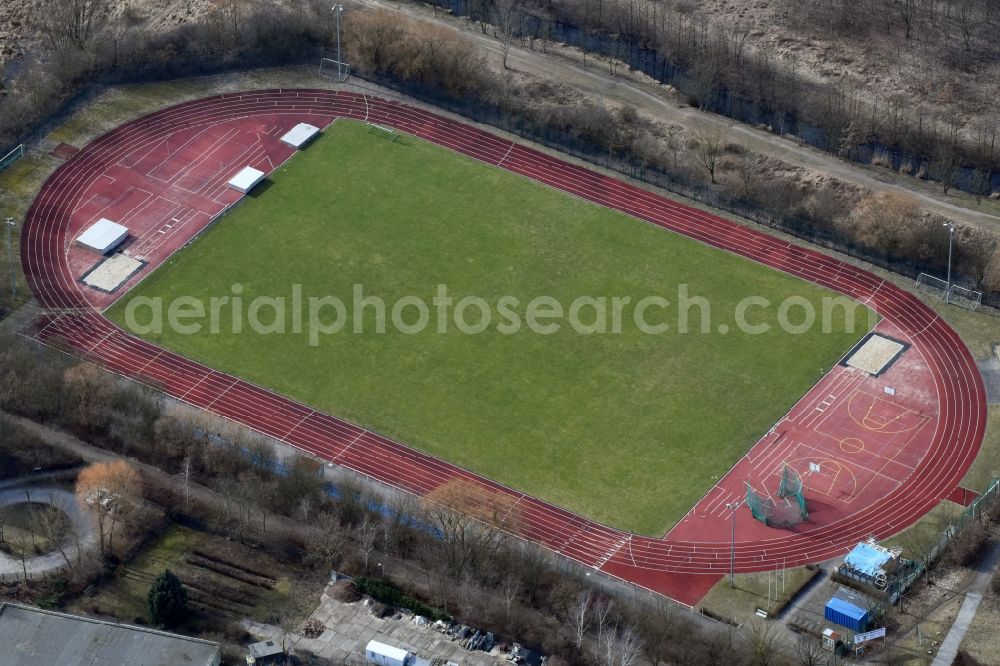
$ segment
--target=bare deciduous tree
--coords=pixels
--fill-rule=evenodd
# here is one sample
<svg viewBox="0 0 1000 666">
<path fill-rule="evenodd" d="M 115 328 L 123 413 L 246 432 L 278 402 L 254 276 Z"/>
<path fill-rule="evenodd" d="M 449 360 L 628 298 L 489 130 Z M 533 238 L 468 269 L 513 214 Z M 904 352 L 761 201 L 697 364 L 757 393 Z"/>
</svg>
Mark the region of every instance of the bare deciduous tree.
<svg viewBox="0 0 1000 666">
<path fill-rule="evenodd" d="M 140 475 L 128 464 L 121 460 L 104 463 L 93 463 L 79 473 L 76 486 L 76 496 L 81 507 L 95 516 L 98 526 L 99 543 L 101 556 L 106 558 L 113 553 L 113 541 L 117 530 L 125 524 L 142 499 L 142 485 Z"/>
<path fill-rule="evenodd" d="M 691 146 L 696 156 L 699 163 L 708 175 L 712 184 L 717 183 L 715 178 L 718 162 L 723 150 L 723 146 L 721 134 L 715 131 L 706 131 L 697 133 Z"/>
<path fill-rule="evenodd" d="M 306 551 L 306 562 L 311 566 L 319 566 L 332 569 L 337 565 L 344 553 L 346 538 L 345 530 L 336 518 L 326 513 L 321 513 L 317 516 L 315 525 L 309 532 Z"/>
<path fill-rule="evenodd" d="M 32 535 L 23 530 L 14 530 L 10 536 L 8 542 L 12 547 L 13 553 L 19 560 L 21 564 L 24 580 L 27 581 L 29 577 L 27 565 L 27 560 L 31 555 L 32 546 L 31 548 Z"/>
<path fill-rule="evenodd" d="M 989 194 L 990 188 L 990 172 L 985 169 L 977 168 L 973 170 L 970 180 L 970 189 L 976 201 L 977 205 L 981 205 L 983 198 Z"/>
<path fill-rule="evenodd" d="M 937 147 L 934 153 L 934 157 L 930 163 L 931 175 L 941 183 L 944 194 L 948 194 L 958 177 L 960 164 L 959 138 L 960 122 L 957 118 L 953 118 L 947 124 L 943 135 L 937 142 Z"/>
<path fill-rule="evenodd" d="M 781 658 L 781 652 L 776 631 L 773 625 L 763 621 L 755 621 L 750 623 L 743 635 L 744 646 L 743 651 L 748 664 L 755 666 L 768 666 L 779 662 Z"/>
<path fill-rule="evenodd" d="M 513 631 L 513 611 L 517 600 L 520 595 L 522 587 L 521 581 L 513 573 L 509 573 L 502 581 L 499 590 L 504 603 L 506 624 L 508 631 Z"/>
<path fill-rule="evenodd" d="M 518 30 L 518 22 L 520 18 L 519 8 L 520 0 L 495 0 L 495 21 L 500 33 L 503 50 L 502 64 L 504 69 L 508 69 L 508 59 L 511 43 L 514 35 Z"/>
<path fill-rule="evenodd" d="M 363 558 L 365 575 L 367 575 L 369 570 L 369 562 L 371 553 L 375 549 L 380 529 L 379 521 L 373 520 L 366 516 L 358 528 L 358 540 Z"/>
<path fill-rule="evenodd" d="M 57 500 L 54 493 L 50 493 L 49 501 L 40 517 L 39 526 L 40 531 L 51 547 L 58 551 L 63 558 L 68 570 L 72 573 L 74 569 L 74 563 L 69 557 L 67 548 L 75 531 L 66 514 L 58 508 Z M 79 564 L 80 554 L 78 549 L 75 563 Z"/>
<path fill-rule="evenodd" d="M 890 7 L 893 8 L 899 17 L 904 29 L 905 39 L 911 39 L 914 24 L 918 14 L 922 7 L 922 0 L 889 0 Z"/>
<path fill-rule="evenodd" d="M 590 626 L 590 610 L 592 595 L 591 590 L 587 589 L 578 596 L 576 604 L 571 608 L 571 612 L 569 618 L 569 623 L 573 633 L 574 643 L 577 648 L 581 647 L 584 637 Z"/>
<path fill-rule="evenodd" d="M 627 624 L 616 639 L 618 655 L 618 662 L 619 666 L 633 666 L 638 663 L 641 657 L 644 645 L 641 635 L 635 626 L 631 624 Z"/>
<path fill-rule="evenodd" d="M 57 50 L 64 50 L 68 45 L 81 49 L 88 49 L 101 28 L 109 18 L 110 4 L 108 0 L 42 0 L 33 14 L 40 30 Z"/>
<path fill-rule="evenodd" d="M 737 156 L 737 164 L 739 176 L 743 187 L 743 194 L 748 197 L 752 195 L 757 183 L 761 157 L 760 153 L 755 149 L 751 147 L 745 147 L 743 151 Z"/>
<path fill-rule="evenodd" d="M 97 432 L 108 424 L 113 410 L 115 393 L 112 381 L 106 373 L 95 366 L 87 363 L 81 363 L 66 370 L 64 374 L 65 412 L 71 423 L 92 432 Z"/>
<path fill-rule="evenodd" d="M 920 216 L 920 208 L 912 197 L 895 193 L 877 193 L 867 196 L 856 208 L 854 214 L 857 238 L 869 247 L 888 253 L 896 252 L 904 240 L 910 236 Z"/>
<path fill-rule="evenodd" d="M 457 478 L 448 481 L 423 497 L 424 516 L 428 523 L 437 530 L 444 553 L 446 567 L 456 582 L 460 582 L 468 572 L 486 564 L 491 559 L 506 540 L 506 533 L 519 531 L 520 517 L 516 498 L 505 493 L 492 491 L 476 483 Z"/>
<path fill-rule="evenodd" d="M 993 253 L 988 264 L 983 281 L 986 288 L 995 291 L 1000 291 L 1000 248 L 997 248 Z"/>
<path fill-rule="evenodd" d="M 797 661 L 800 666 L 819 666 L 826 663 L 829 653 L 825 652 L 817 641 L 810 636 L 800 635 L 797 641 L 795 655 Z"/>
<path fill-rule="evenodd" d="M 191 475 L 192 471 L 191 466 L 191 460 L 190 456 L 185 456 L 180 474 L 184 507 L 185 511 L 190 511 Z"/>
</svg>

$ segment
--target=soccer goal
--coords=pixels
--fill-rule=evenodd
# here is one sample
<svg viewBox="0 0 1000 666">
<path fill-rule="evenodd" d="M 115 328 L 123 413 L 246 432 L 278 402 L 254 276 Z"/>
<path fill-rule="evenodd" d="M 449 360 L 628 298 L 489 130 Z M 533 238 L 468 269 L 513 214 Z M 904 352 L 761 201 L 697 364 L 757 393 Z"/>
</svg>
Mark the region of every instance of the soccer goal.
<svg viewBox="0 0 1000 666">
<path fill-rule="evenodd" d="M 369 134 L 373 134 L 384 137 L 390 140 L 390 142 L 395 142 L 400 136 L 396 130 L 372 123 L 367 123 L 368 131 Z"/>
<path fill-rule="evenodd" d="M 24 156 L 24 147 L 22 143 L 1 158 L 0 156 L 0 170 L 5 169 Z"/>
<path fill-rule="evenodd" d="M 916 286 L 919 290 L 934 294 L 943 299 L 947 299 L 948 288 L 948 284 L 946 280 L 937 277 L 926 273 L 920 273 L 916 281 Z"/>
<path fill-rule="evenodd" d="M 319 69 L 320 76 L 333 79 L 342 83 L 347 81 L 350 76 L 350 64 L 329 58 L 321 58 Z"/>
<path fill-rule="evenodd" d="M 949 301 L 952 304 L 969 309 L 974 310 L 978 309 L 981 305 L 982 301 L 982 292 L 969 289 L 953 284 Z"/>
<path fill-rule="evenodd" d="M 961 307 L 974 310 L 980 307 L 982 300 L 982 292 L 973 290 L 954 284 L 949 287 L 947 281 L 932 275 L 924 273 L 920 273 L 915 284 L 919 290 L 932 294 L 951 304 Z"/>
</svg>

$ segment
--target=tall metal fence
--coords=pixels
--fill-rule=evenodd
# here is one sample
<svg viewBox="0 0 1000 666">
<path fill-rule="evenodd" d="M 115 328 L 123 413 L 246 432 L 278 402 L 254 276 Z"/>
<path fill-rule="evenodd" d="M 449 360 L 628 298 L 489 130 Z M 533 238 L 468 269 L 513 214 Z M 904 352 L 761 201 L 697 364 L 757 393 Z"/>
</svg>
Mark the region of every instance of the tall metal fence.
<svg viewBox="0 0 1000 666">
<path fill-rule="evenodd" d="M 24 156 L 24 145 L 20 144 L 4 155 L 0 157 L 0 171 L 6 169 L 19 159 Z"/>
<path fill-rule="evenodd" d="M 961 536 L 973 521 L 980 521 L 986 511 L 995 504 L 1000 497 L 1000 479 L 993 479 L 982 493 L 977 497 L 942 532 L 935 543 L 928 549 L 921 561 L 915 563 L 913 570 L 906 576 L 893 580 L 887 588 L 886 593 L 887 600 L 891 603 L 895 603 L 904 592 L 922 575 L 939 560 L 953 541 Z"/>
</svg>

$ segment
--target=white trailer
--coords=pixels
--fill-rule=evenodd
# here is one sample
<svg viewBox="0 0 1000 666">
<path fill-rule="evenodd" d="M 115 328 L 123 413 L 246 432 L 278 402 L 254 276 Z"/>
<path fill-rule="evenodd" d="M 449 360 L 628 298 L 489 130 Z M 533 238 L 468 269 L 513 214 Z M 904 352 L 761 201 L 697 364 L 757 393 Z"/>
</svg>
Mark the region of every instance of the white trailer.
<svg viewBox="0 0 1000 666">
<path fill-rule="evenodd" d="M 406 650 L 392 646 L 374 640 L 370 640 L 365 649 L 366 659 L 366 663 L 378 666 L 409 666 L 414 655 Z"/>
</svg>

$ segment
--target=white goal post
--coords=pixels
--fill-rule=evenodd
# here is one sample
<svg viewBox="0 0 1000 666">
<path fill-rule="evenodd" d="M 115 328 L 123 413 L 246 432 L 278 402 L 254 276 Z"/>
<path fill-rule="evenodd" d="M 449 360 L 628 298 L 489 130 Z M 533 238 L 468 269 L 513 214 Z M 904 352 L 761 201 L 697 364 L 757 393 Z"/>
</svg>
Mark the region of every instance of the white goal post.
<svg viewBox="0 0 1000 666">
<path fill-rule="evenodd" d="M 394 142 L 401 137 L 397 130 L 373 123 L 369 122 L 367 123 L 368 133 L 373 133 L 388 138 L 390 142 Z"/>
<path fill-rule="evenodd" d="M 926 273 L 920 273 L 916 281 L 917 288 L 934 293 L 942 298 L 946 298 L 948 290 L 948 284 L 946 280 L 937 277 Z"/>
<path fill-rule="evenodd" d="M 978 309 L 981 305 L 982 301 L 982 292 L 969 289 L 953 284 L 949 301 L 952 304 L 974 310 Z"/>
<path fill-rule="evenodd" d="M 925 273 L 920 273 L 916 281 L 916 285 L 918 289 L 931 293 L 954 305 L 974 310 L 980 307 L 982 300 L 982 292 L 962 287 L 953 283 L 949 286 L 947 280 Z"/>
<path fill-rule="evenodd" d="M 328 58 L 321 58 L 319 69 L 320 76 L 333 79 L 342 83 L 347 81 L 350 76 L 350 66 L 348 63 Z"/>
<path fill-rule="evenodd" d="M 20 158 L 24 156 L 24 145 L 20 144 L 8 153 L 0 158 L 0 171 L 8 167 Z"/>
</svg>

